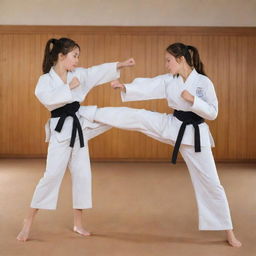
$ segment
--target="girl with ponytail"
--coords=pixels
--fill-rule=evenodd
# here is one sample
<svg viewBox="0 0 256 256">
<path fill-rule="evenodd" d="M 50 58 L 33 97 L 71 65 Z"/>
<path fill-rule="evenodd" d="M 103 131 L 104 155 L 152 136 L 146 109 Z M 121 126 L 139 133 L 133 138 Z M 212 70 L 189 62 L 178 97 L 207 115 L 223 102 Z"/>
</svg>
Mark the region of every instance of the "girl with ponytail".
<svg viewBox="0 0 256 256">
<path fill-rule="evenodd" d="M 35 90 L 35 94 L 38 99 L 51 113 L 51 117 L 48 121 L 46 127 L 46 141 L 49 141 L 46 168 L 44 175 L 39 182 L 34 193 L 28 215 L 24 221 L 23 228 L 16 238 L 20 241 L 27 241 L 32 223 L 35 216 L 39 209 L 56 210 L 59 189 L 63 176 L 67 167 L 69 167 L 72 178 L 72 184 L 74 223 L 73 231 L 87 237 L 91 234 L 84 229 L 82 222 L 82 210 L 87 209 L 92 207 L 91 189 L 91 172 L 88 146 L 87 141 L 111 128 L 106 125 L 93 123 L 93 118 L 96 112 L 97 106 L 80 106 L 80 102 L 84 101 L 85 97 L 93 87 L 113 80 L 119 78 L 121 68 L 133 66 L 135 63 L 133 59 L 129 59 L 123 62 L 107 63 L 88 68 L 78 68 L 80 49 L 79 45 L 71 39 L 67 38 L 56 39 L 52 38 L 47 43 L 45 47 L 44 58 L 42 67 L 44 73 L 39 79 Z"/>
<path fill-rule="evenodd" d="M 199 230 L 226 230 L 227 242 L 234 247 L 240 247 L 241 243 L 236 238 L 234 234 L 228 203 L 224 189 L 220 182 L 217 172 L 211 149 L 215 145 L 208 126 L 204 121 L 206 119 L 213 120 L 217 117 L 218 111 L 218 103 L 213 84 L 206 75 L 204 70 L 204 66 L 200 58 L 198 51 L 194 46 L 186 45 L 182 43 L 174 43 L 167 47 L 165 55 L 168 73 L 152 78 L 138 78 L 129 84 L 123 84 L 118 81 L 112 82 L 112 88 L 121 88 L 121 96 L 123 101 L 131 101 L 155 99 L 167 99 L 169 107 L 175 110 L 173 114 L 165 114 L 149 111 L 143 109 L 121 108 L 110 107 L 97 109 L 95 121 L 123 129 L 139 131 L 155 139 L 168 144 L 174 145 L 171 163 L 175 163 L 179 151 L 187 165 L 195 192 L 199 216 Z"/>
</svg>

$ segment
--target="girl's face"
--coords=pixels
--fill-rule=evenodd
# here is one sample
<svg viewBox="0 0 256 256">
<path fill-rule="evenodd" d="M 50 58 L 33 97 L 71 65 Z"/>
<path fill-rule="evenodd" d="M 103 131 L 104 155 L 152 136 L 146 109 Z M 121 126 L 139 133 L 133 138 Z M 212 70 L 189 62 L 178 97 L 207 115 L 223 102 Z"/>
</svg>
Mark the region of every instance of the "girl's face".
<svg viewBox="0 0 256 256">
<path fill-rule="evenodd" d="M 64 67 L 67 71 L 71 71 L 75 69 L 78 65 L 79 61 L 79 56 L 80 52 L 78 47 L 75 47 L 72 51 L 65 55 L 61 54 L 60 53 L 59 59 L 62 63 Z"/>
<path fill-rule="evenodd" d="M 181 65 L 180 61 L 178 60 L 180 59 L 177 59 L 172 55 L 168 52 L 166 52 L 165 57 L 166 63 L 166 67 L 169 72 L 173 75 L 175 75 L 179 74 L 180 69 Z"/>
</svg>

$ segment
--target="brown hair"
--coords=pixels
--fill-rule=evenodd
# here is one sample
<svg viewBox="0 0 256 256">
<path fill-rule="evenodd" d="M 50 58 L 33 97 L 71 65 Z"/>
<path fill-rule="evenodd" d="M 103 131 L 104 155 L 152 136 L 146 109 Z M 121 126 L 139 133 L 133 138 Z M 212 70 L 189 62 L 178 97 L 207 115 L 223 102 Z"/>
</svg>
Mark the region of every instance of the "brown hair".
<svg viewBox="0 0 256 256">
<path fill-rule="evenodd" d="M 49 40 L 48 41 L 45 47 L 44 58 L 42 67 L 43 71 L 44 74 L 49 72 L 52 66 L 57 62 L 59 53 L 61 53 L 64 55 L 68 54 L 70 52 L 76 47 L 80 50 L 80 46 L 74 41 L 73 40 L 68 38 L 64 38 L 56 39 L 53 38 Z"/>
<path fill-rule="evenodd" d="M 196 47 L 188 45 L 186 45 L 182 43 L 176 43 L 169 45 L 166 50 L 169 53 L 176 58 L 183 56 L 190 67 L 195 68 L 197 72 L 201 74 L 206 75 L 204 70 L 204 66 L 200 59 L 199 54 L 199 53 Z"/>
</svg>

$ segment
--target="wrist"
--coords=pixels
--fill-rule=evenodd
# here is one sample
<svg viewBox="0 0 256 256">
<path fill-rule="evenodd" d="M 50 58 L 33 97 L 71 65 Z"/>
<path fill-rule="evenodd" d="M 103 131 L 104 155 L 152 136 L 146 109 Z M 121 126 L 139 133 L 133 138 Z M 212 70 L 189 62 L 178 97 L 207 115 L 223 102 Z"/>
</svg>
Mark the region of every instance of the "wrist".
<svg viewBox="0 0 256 256">
<path fill-rule="evenodd" d="M 69 84 L 68 85 L 70 89 L 72 89 L 76 87 L 71 83 Z"/>
<path fill-rule="evenodd" d="M 126 88 L 124 84 L 122 84 L 122 89 L 121 87 L 122 92 L 126 93 Z"/>
<path fill-rule="evenodd" d="M 123 67 L 123 63 L 122 62 L 118 62 L 117 65 L 117 70 L 122 68 Z"/>
<path fill-rule="evenodd" d="M 190 101 L 193 105 L 194 101 L 194 97 L 195 96 L 191 95 L 190 100 Z"/>
</svg>

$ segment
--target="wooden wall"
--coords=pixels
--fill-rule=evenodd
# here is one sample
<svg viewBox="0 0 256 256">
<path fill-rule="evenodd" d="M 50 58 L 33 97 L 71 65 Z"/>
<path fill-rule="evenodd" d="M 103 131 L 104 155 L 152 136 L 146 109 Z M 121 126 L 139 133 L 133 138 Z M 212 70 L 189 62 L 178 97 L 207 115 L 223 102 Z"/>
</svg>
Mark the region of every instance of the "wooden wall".
<svg viewBox="0 0 256 256">
<path fill-rule="evenodd" d="M 41 72 L 41 67 L 44 48 L 46 41 L 50 38 L 69 37 L 80 43 L 81 49 L 80 65 L 86 67 L 106 62 L 120 61 L 133 56 L 137 63 L 136 67 L 123 71 L 121 75 L 121 81 L 128 82 L 137 77 L 152 77 L 165 72 L 164 61 L 165 48 L 170 44 L 178 41 L 187 44 L 194 45 L 198 48 L 210 79 L 214 82 L 219 101 L 219 115 L 216 121 L 209 122 L 216 144 L 214 151 L 215 156 L 218 161 L 256 161 L 256 120 L 256 108 L 255 104 L 256 94 L 256 72 L 255 68 L 256 56 L 256 28 L 181 27 L 79 27 L 33 26 L 0 26 L 0 153 L 0 157 L 37 157 L 46 155 L 47 145 L 44 141 L 44 124 L 49 116 L 48 112 L 37 100 L 34 95 L 34 89 Z M 169 160 L 172 150 L 171 146 L 163 144 L 136 132 L 132 132 L 113 129 L 89 142 L 92 159 L 101 160 Z M 108 83 L 92 90 L 84 103 L 89 105 L 108 106 L 128 106 L 162 112 L 172 112 L 168 108 L 165 100 L 157 100 L 127 103 L 121 103 L 119 92 L 111 89 Z"/>
</svg>

